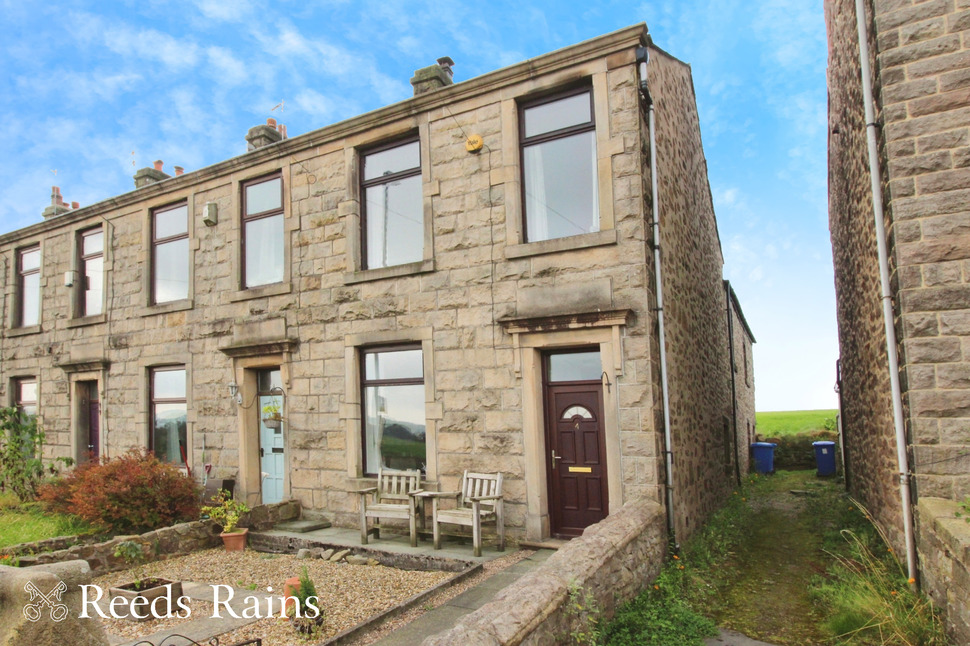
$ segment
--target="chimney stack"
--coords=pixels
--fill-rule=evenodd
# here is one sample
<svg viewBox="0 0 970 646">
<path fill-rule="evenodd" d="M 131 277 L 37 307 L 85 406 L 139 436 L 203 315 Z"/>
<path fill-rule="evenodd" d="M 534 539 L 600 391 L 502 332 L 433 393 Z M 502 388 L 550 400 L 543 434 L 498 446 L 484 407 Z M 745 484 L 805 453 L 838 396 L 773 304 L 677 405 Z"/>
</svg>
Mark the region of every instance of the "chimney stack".
<svg viewBox="0 0 970 646">
<path fill-rule="evenodd" d="M 174 166 L 175 175 L 176 177 L 181 176 L 184 172 L 184 168 L 180 166 Z"/>
<path fill-rule="evenodd" d="M 154 183 L 170 178 L 170 175 L 164 173 L 162 169 L 164 164 L 162 160 L 157 160 L 153 163 L 153 167 L 146 167 L 138 170 L 133 176 L 136 189 Z"/>
<path fill-rule="evenodd" d="M 42 213 L 43 218 L 46 219 L 57 216 L 70 211 L 72 207 L 64 201 L 61 195 L 59 187 L 55 186 L 52 186 L 51 199 L 51 204 L 44 209 Z M 77 208 L 77 203 L 75 202 L 73 208 Z"/>
<path fill-rule="evenodd" d="M 455 62 L 449 57 L 444 57 L 437 59 L 436 64 L 415 71 L 414 77 L 410 81 L 414 89 L 415 96 L 436 90 L 454 83 L 453 77 L 454 75 L 452 68 Z"/>
<path fill-rule="evenodd" d="M 268 118 L 265 125 L 260 125 L 250 128 L 246 136 L 247 146 L 247 151 L 255 150 L 278 142 L 283 139 L 283 135 L 277 128 L 276 120 L 272 118 Z"/>
</svg>

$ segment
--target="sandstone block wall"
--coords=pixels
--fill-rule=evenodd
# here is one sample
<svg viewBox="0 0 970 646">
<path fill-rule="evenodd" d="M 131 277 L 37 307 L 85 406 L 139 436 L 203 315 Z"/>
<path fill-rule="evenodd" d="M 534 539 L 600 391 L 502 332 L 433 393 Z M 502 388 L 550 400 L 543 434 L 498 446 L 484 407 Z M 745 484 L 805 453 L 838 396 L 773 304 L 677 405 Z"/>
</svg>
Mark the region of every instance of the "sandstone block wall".
<svg viewBox="0 0 970 646">
<path fill-rule="evenodd" d="M 728 292 L 728 315 L 731 319 L 730 324 L 731 340 L 733 351 L 732 379 L 734 386 L 734 399 L 735 403 L 734 418 L 737 447 L 732 460 L 737 459 L 741 477 L 748 473 L 751 463 L 750 444 L 756 440 L 756 417 L 753 352 L 754 337 L 743 314 L 740 304 L 729 283 L 725 282 L 725 287 Z"/>
<path fill-rule="evenodd" d="M 947 631 L 954 639 L 954 643 L 970 643 L 970 609 L 967 602 L 970 597 L 970 527 L 965 517 L 955 517 L 959 510 L 956 501 L 933 498 L 921 498 L 917 512 L 917 522 L 922 585 L 936 606 L 946 610 Z"/>
<path fill-rule="evenodd" d="M 651 59 L 657 63 L 649 72 L 651 92 L 655 100 L 658 177 L 662 262 L 674 470 L 673 478 L 677 540 L 685 540 L 731 493 L 734 471 L 730 460 L 733 452 L 729 344 L 727 329 L 727 300 L 720 276 L 723 262 L 702 147 L 693 85 L 689 68 L 661 52 Z M 656 428 L 662 432 L 662 417 L 657 417 Z M 662 406 L 656 406 L 655 415 L 662 415 Z"/>
<path fill-rule="evenodd" d="M 965 0 L 875 0 L 866 3 L 876 105 L 896 331 L 914 501 L 929 498 L 958 500 L 970 494 L 970 245 L 970 129 L 970 4 Z M 886 527 L 897 552 L 903 547 L 897 471 L 870 193 L 854 4 L 846 0 L 827 0 L 826 18 L 829 35 L 829 119 L 830 217 L 835 265 L 842 368 L 843 425 L 845 432 L 846 467 L 851 489 Z M 932 556 L 939 544 L 923 522 L 919 537 L 925 588 L 940 602 L 943 598 Z M 965 614 L 964 608 L 950 607 L 950 613 Z"/>
<path fill-rule="evenodd" d="M 866 146 L 866 139 L 854 2 L 840 0 L 825 3 L 829 45 L 829 215 L 834 257 L 841 366 L 842 421 L 846 471 L 851 493 L 860 500 L 885 527 L 898 554 L 903 552 L 902 518 L 900 504 L 885 337 L 880 298 L 880 288 Z"/>
</svg>

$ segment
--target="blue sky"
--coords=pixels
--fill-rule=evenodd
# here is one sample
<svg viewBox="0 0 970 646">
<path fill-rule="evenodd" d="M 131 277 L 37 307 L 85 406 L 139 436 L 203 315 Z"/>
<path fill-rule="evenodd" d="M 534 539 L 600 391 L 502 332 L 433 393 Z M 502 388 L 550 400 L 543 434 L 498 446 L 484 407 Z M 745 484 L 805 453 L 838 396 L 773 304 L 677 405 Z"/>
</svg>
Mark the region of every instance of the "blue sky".
<svg viewBox="0 0 970 646">
<path fill-rule="evenodd" d="M 754 349 L 758 410 L 779 410 L 835 407 L 834 381 L 837 344 L 831 252 L 827 227 L 825 37 L 821 3 L 817 0 L 695 0 L 632 2 L 466 2 L 244 0 L 57 2 L 0 0 L 4 18 L 0 31 L 0 234 L 37 222 L 55 184 L 67 200 L 87 205 L 133 189 L 132 172 L 157 160 L 194 170 L 245 152 L 245 131 L 273 115 L 286 124 L 291 137 L 409 97 L 411 73 L 445 55 L 453 57 L 457 82 L 639 22 L 646 22 L 657 45 L 691 65 L 725 260 L 725 276 L 732 281 L 758 342 Z"/>
</svg>

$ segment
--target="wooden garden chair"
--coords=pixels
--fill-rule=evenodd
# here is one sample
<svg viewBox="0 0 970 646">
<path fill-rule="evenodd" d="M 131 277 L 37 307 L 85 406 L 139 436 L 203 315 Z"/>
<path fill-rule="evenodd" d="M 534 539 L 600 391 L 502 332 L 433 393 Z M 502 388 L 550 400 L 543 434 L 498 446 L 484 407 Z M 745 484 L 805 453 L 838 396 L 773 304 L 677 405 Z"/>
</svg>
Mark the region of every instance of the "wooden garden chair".
<svg viewBox="0 0 970 646">
<path fill-rule="evenodd" d="M 379 538 L 380 518 L 405 519 L 409 521 L 410 543 L 412 547 L 417 547 L 417 520 L 424 526 L 423 500 L 417 496 L 421 493 L 421 472 L 417 470 L 394 470 L 382 468 L 378 470 L 377 486 L 356 491 L 360 497 L 360 527 L 362 544 L 367 544 L 370 532 Z M 379 519 L 373 528 L 367 529 L 367 518 Z M 372 501 L 368 503 L 368 496 L 372 496 Z"/>
<path fill-rule="evenodd" d="M 481 527 L 483 522 L 495 521 L 499 551 L 505 550 L 503 497 L 502 492 L 502 473 L 489 474 L 475 473 L 466 470 L 463 474 L 460 491 L 444 492 L 425 492 L 421 496 L 431 498 L 433 502 L 433 529 L 434 549 L 440 549 L 440 524 L 445 523 L 472 527 L 474 556 L 481 557 L 482 534 Z M 444 498 L 455 498 L 457 502 L 456 509 L 442 509 L 438 501 Z"/>
</svg>

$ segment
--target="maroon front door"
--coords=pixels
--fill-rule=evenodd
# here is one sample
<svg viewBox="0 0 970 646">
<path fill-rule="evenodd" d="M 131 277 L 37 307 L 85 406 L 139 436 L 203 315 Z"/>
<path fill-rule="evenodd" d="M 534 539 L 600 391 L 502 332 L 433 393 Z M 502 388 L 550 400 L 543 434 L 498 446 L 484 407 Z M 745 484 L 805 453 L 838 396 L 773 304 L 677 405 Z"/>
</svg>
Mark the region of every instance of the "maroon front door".
<svg viewBox="0 0 970 646">
<path fill-rule="evenodd" d="M 81 413 L 86 423 L 87 429 L 87 441 L 84 453 L 85 457 L 97 460 L 100 456 L 100 405 L 96 380 L 88 382 L 82 382 L 81 389 L 83 395 L 81 404 L 82 408 Z"/>
<path fill-rule="evenodd" d="M 550 513 L 553 534 L 559 536 L 579 536 L 586 527 L 608 516 L 608 497 L 603 416 L 602 387 L 600 382 L 579 382 L 546 384 L 547 471 L 549 475 Z"/>
</svg>

